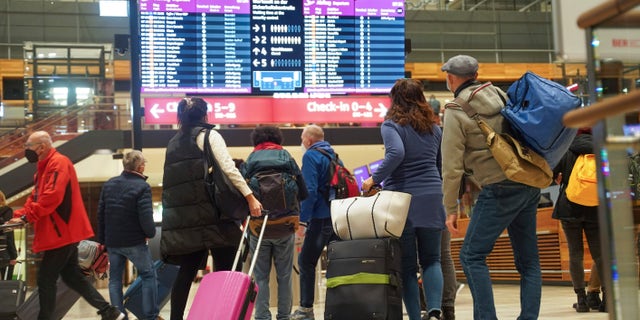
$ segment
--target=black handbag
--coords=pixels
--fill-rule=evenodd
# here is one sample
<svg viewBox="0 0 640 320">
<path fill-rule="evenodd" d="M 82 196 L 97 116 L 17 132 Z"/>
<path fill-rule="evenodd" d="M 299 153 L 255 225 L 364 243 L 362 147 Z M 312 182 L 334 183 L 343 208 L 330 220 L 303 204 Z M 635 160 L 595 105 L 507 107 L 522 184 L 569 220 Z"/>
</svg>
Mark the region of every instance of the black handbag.
<svg viewBox="0 0 640 320">
<path fill-rule="evenodd" d="M 204 181 L 206 190 L 212 202 L 216 207 L 220 215 L 223 220 L 245 220 L 249 213 L 248 202 L 238 189 L 232 183 L 227 176 L 221 169 L 217 160 L 214 156 L 209 142 L 209 138 L 211 129 L 207 129 L 205 135 L 203 146 L 204 170 Z"/>
</svg>

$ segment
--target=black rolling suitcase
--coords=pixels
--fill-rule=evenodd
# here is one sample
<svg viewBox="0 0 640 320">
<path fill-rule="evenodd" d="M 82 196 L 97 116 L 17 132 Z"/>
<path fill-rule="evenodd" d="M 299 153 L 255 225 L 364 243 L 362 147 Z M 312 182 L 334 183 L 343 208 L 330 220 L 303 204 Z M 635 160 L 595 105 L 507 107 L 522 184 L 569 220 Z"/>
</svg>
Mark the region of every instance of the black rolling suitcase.
<svg viewBox="0 0 640 320">
<path fill-rule="evenodd" d="M 26 293 L 26 285 L 22 279 L 21 276 L 22 267 L 19 267 L 18 272 L 17 280 L 10 279 L 11 275 L 8 274 L 8 266 L 5 274 L 5 278 L 0 283 L 0 320 L 10 320 L 17 319 L 17 315 L 16 313 L 17 309 L 24 301 Z"/>
<path fill-rule="evenodd" d="M 368 320 L 377 319 L 391 320 L 402 319 L 401 251 L 398 239 L 384 238 L 382 239 L 364 239 L 332 242 L 328 247 L 327 284 L 324 319 L 329 320 Z"/>
<path fill-rule="evenodd" d="M 80 298 L 80 294 L 70 288 L 63 282 L 61 278 L 58 278 L 57 282 L 56 299 L 56 303 L 52 319 L 59 320 L 65 318 L 64 317 L 73 306 Z M 32 293 L 22 305 L 18 308 L 17 313 L 19 319 L 24 320 L 37 320 L 40 308 L 38 288 L 36 286 Z M 92 283 L 96 281 L 93 276 L 87 276 L 88 281 Z"/>
</svg>

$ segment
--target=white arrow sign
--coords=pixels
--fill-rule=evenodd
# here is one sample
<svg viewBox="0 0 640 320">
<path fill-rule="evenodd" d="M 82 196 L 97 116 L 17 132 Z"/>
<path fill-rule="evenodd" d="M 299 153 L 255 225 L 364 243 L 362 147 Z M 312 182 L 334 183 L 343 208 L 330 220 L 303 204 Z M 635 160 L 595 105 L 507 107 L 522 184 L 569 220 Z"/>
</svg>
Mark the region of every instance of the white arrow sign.
<svg viewBox="0 0 640 320">
<path fill-rule="evenodd" d="M 374 109 L 374 112 L 378 112 L 380 118 L 384 118 L 388 110 L 388 108 L 382 103 L 378 103 L 378 107 Z"/>
<path fill-rule="evenodd" d="M 163 109 L 159 109 L 159 104 L 156 103 L 155 105 L 154 103 L 150 110 L 151 115 L 156 119 L 159 119 L 160 116 L 159 115 L 160 113 L 164 113 L 166 111 Z"/>
</svg>

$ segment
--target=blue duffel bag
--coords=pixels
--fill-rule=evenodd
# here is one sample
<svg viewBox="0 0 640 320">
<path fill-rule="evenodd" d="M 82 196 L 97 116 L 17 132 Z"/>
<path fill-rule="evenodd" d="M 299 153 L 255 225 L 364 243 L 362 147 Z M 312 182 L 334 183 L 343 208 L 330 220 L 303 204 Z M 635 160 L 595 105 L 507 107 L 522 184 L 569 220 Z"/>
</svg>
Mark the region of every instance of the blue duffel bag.
<svg viewBox="0 0 640 320">
<path fill-rule="evenodd" d="M 563 125 L 562 120 L 564 114 L 581 106 L 581 100 L 560 84 L 541 77 L 529 71 L 511 85 L 507 92 L 508 98 L 507 104 L 501 111 L 503 115 L 511 125 L 515 137 L 529 147 L 545 158 L 545 159 L 553 169 L 565 154 L 577 133 L 577 129 L 568 128 Z"/>
</svg>

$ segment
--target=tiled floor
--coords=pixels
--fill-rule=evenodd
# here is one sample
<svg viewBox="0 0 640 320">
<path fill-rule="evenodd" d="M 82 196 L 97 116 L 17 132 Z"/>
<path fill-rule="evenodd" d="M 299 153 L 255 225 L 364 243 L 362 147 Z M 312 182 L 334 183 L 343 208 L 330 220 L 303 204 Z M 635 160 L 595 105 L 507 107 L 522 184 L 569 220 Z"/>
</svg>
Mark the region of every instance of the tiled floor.
<svg viewBox="0 0 640 320">
<path fill-rule="evenodd" d="M 542 305 L 540 319 L 548 320 L 571 319 L 580 319 L 601 320 L 608 319 L 607 314 L 593 311 L 589 313 L 577 313 L 570 307 L 575 301 L 575 295 L 571 287 L 567 286 L 543 286 Z M 507 285 L 501 284 L 494 286 L 494 291 L 498 314 L 498 319 L 516 319 L 519 312 L 519 287 L 516 285 Z M 458 296 L 456 303 L 456 319 L 461 320 L 465 320 L 472 319 L 472 301 L 468 288 L 465 286 Z M 65 319 L 86 320 L 90 320 L 100 319 L 95 314 L 95 310 L 82 300 L 74 306 Z M 320 301 L 315 306 L 315 314 L 317 320 L 323 320 L 323 309 L 324 307 L 323 298 L 315 299 Z M 167 305 L 161 312 L 162 317 L 169 320 L 169 306 Z M 195 284 L 192 288 L 190 302 L 197 287 Z M 107 289 L 99 289 L 107 298 L 108 296 Z M 273 308 L 271 313 L 276 314 Z M 404 319 L 409 319 L 405 315 Z"/>
</svg>

